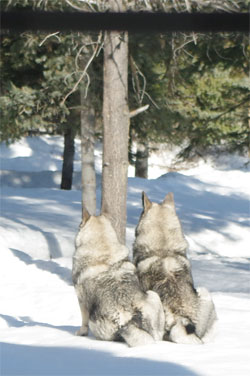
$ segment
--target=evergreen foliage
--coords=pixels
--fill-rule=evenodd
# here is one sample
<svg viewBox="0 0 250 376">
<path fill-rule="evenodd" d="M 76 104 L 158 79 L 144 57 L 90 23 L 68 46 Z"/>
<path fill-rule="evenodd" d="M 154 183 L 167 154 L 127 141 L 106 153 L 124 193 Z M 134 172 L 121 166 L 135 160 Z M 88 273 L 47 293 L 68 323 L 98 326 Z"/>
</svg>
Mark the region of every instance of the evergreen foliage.
<svg viewBox="0 0 250 376">
<path fill-rule="evenodd" d="M 137 117 L 130 120 L 136 138 L 143 142 L 147 140 L 178 144 L 183 144 L 184 140 L 186 145 L 181 155 L 187 157 L 196 153 L 200 154 L 209 146 L 222 143 L 226 143 L 230 149 L 243 149 L 249 146 L 249 101 L 250 97 L 249 88 L 248 66 L 250 51 L 247 36 L 243 34 L 224 34 L 192 36 L 192 35 L 175 34 L 146 36 L 139 35 L 132 39 L 131 53 L 135 58 L 138 68 L 138 77 L 142 81 L 142 71 L 147 81 L 143 100 L 143 104 L 150 103 L 150 110 Z M 132 97 L 131 104 L 138 97 L 136 90 Z"/>
<path fill-rule="evenodd" d="M 131 119 L 131 138 L 141 141 L 151 141 L 181 144 L 185 140 L 186 147 L 183 156 L 199 153 L 211 145 L 225 143 L 232 149 L 249 147 L 249 61 L 250 49 L 247 35 L 222 33 L 213 35 L 198 35 L 177 33 L 170 34 L 147 34 L 129 35 L 130 64 L 129 87 L 129 104 L 131 110 L 149 103 L 149 109 L 141 114 Z M 1 42 L 1 80 L 2 84 L 0 98 L 1 140 L 8 142 L 19 138 L 30 130 L 39 129 L 62 133 L 69 124 L 79 128 L 79 94 L 76 90 L 62 105 L 63 99 L 74 87 L 82 72 L 82 67 L 93 49 L 93 40 L 97 39 L 96 34 L 88 43 L 81 33 L 54 33 L 49 36 L 38 32 L 19 35 L 4 33 Z M 91 63 L 88 71 L 89 75 L 85 75 L 83 83 L 97 112 L 101 113 L 102 81 L 102 55 Z M 2 8 L 18 7 L 51 10 L 74 10 L 67 2 L 58 1 L 8 0 L 2 2 Z M 247 11 L 247 5 L 245 1 L 236 2 L 220 1 L 188 1 L 193 11 L 202 10 L 209 11 L 220 8 Z M 89 8 L 89 2 L 72 1 L 71 3 L 91 11 L 106 5 L 101 1 L 98 6 L 91 1 L 93 10 Z M 166 1 L 163 7 L 165 11 L 184 11 L 186 5 L 175 8 L 176 2 Z M 132 1 L 127 4 L 128 8 L 139 10 L 143 9 L 142 3 Z M 163 2 L 149 2 L 150 10 L 161 10 Z"/>
<path fill-rule="evenodd" d="M 65 127 L 71 126 L 75 127 L 75 132 L 79 130 L 80 124 L 80 96 L 78 90 L 73 90 L 82 73 L 82 65 L 92 52 L 93 46 L 91 37 L 77 33 L 56 33 L 48 34 L 39 32 L 35 33 L 26 32 L 19 35 L 7 33 L 1 39 L 1 79 L 2 83 L 0 101 L 1 131 L 0 140 L 10 143 L 24 135 L 29 131 L 41 129 L 50 132 L 63 134 Z M 96 61 L 89 68 L 81 84 L 93 99 L 93 105 L 99 110 L 101 103 L 100 77 L 96 80 L 96 76 L 93 72 L 98 69 L 100 75 L 100 63 Z M 49 8 L 51 10 L 60 8 L 61 1 L 38 2 L 13 0 L 10 5 L 17 7 Z M 93 40 L 98 38 L 93 32 Z M 72 94 L 65 99 L 72 90 Z"/>
</svg>

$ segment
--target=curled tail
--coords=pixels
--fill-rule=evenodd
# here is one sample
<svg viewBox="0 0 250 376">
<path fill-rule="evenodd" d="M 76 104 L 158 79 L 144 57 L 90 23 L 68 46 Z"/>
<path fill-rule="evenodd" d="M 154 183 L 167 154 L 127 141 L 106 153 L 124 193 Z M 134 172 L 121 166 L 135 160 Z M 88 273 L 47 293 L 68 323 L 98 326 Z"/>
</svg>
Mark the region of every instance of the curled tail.
<svg viewBox="0 0 250 376">
<path fill-rule="evenodd" d="M 197 291 L 199 298 L 199 307 L 197 320 L 196 327 L 196 332 L 199 337 L 200 338 L 204 341 L 207 341 L 206 340 L 212 332 L 214 325 L 216 321 L 217 317 L 213 301 L 211 296 L 207 289 L 202 287 L 198 287 Z"/>
<path fill-rule="evenodd" d="M 136 307 L 136 313 L 128 323 L 122 327 L 119 331 L 120 336 L 126 341 L 129 346 L 140 346 L 154 343 L 156 341 L 162 340 L 164 332 L 165 317 L 161 301 L 157 293 L 149 290 L 143 297 L 143 299 L 138 301 Z"/>
</svg>

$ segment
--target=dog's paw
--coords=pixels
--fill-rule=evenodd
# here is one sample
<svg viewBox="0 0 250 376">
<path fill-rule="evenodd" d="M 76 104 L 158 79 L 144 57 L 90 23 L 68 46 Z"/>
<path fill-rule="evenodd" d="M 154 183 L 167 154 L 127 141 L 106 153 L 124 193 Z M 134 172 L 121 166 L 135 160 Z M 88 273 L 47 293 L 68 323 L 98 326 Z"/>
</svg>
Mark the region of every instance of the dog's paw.
<svg viewBox="0 0 250 376">
<path fill-rule="evenodd" d="M 169 337 L 171 341 L 176 343 L 183 344 L 192 344 L 194 345 L 203 343 L 199 337 L 194 333 L 187 334 L 186 329 L 182 324 L 178 323 L 176 325 L 172 327 Z"/>
<path fill-rule="evenodd" d="M 198 345 L 204 343 L 194 334 L 190 334 L 192 335 L 187 335 L 175 338 L 171 338 L 173 342 L 180 344 L 187 344 L 194 345 Z"/>
<path fill-rule="evenodd" d="M 184 342 L 182 343 L 187 344 L 192 344 L 196 345 L 201 344 L 204 342 L 194 334 L 190 334 L 192 335 L 187 335 L 187 336 Z"/>
<path fill-rule="evenodd" d="M 82 327 L 77 331 L 76 331 L 75 335 L 78 336 L 87 336 L 88 334 L 88 327 Z"/>
</svg>

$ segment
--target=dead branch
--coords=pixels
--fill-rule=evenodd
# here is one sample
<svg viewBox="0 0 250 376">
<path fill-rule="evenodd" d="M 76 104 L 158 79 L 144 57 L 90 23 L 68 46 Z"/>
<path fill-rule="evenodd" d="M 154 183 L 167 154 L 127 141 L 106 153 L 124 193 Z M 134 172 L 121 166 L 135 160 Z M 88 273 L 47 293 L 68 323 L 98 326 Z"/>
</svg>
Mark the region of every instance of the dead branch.
<svg viewBox="0 0 250 376">
<path fill-rule="evenodd" d="M 46 40 L 54 36 L 59 40 L 60 43 L 61 41 L 59 35 L 58 37 L 59 31 L 58 31 L 56 32 L 55 32 L 46 36 L 42 41 L 41 43 L 40 41 L 39 47 L 40 47 L 44 44 Z"/>
<path fill-rule="evenodd" d="M 136 93 L 137 101 L 141 105 L 145 94 L 146 87 L 146 83 L 147 83 L 145 75 L 140 70 L 132 56 L 131 54 L 130 56 L 130 62 L 132 74 L 132 82 L 135 93 Z M 139 76 L 141 76 L 143 80 L 143 88 L 141 89 L 139 80 Z"/>
<path fill-rule="evenodd" d="M 94 49 L 93 53 L 87 63 L 79 78 L 72 89 L 69 92 L 64 98 L 61 103 L 61 105 L 64 105 L 65 102 L 70 95 L 76 91 L 80 83 L 84 77 L 85 76 L 87 77 L 88 83 L 87 88 L 89 85 L 89 76 L 87 73 L 87 71 L 89 67 L 96 55 L 99 50 L 99 45 L 101 42 L 102 36 L 102 32 L 100 32 L 97 40 L 95 49 Z"/>
<path fill-rule="evenodd" d="M 148 104 L 144 106 L 132 111 L 130 111 L 129 116 L 131 118 L 136 116 L 141 113 L 145 111 L 149 108 L 149 104 Z"/>
</svg>

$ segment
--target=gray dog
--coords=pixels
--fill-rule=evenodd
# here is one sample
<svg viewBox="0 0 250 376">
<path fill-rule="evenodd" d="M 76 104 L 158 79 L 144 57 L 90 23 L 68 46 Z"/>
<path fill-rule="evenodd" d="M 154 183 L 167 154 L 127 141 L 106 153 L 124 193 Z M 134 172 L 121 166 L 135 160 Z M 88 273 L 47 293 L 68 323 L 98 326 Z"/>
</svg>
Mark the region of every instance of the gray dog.
<svg viewBox="0 0 250 376">
<path fill-rule="evenodd" d="M 73 270 L 72 277 L 82 316 L 82 325 L 77 335 L 88 335 L 88 327 L 97 339 L 106 340 L 125 340 L 130 347 L 152 343 L 163 338 L 164 330 L 164 312 L 159 296 L 153 291 L 143 292 L 140 286 L 134 264 L 128 260 L 128 249 L 118 241 L 116 234 L 109 220 L 105 215 L 95 216 L 90 216 L 88 212 L 84 210 L 83 220 L 80 226 L 75 243 L 76 247 L 73 259 Z"/>
<path fill-rule="evenodd" d="M 137 268 L 139 279 L 144 290 L 153 290 L 158 293 L 162 301 L 165 315 L 165 330 L 164 339 L 178 343 L 201 343 L 205 341 L 215 321 L 216 317 L 214 305 L 211 297 L 208 291 L 204 288 L 194 288 L 190 265 L 186 255 L 186 250 L 188 246 L 183 234 L 180 222 L 176 214 L 173 194 L 169 193 L 160 205 L 150 201 L 143 191 L 142 197 L 143 205 L 143 211 L 136 229 L 136 238 L 133 249 L 134 262 Z"/>
</svg>

